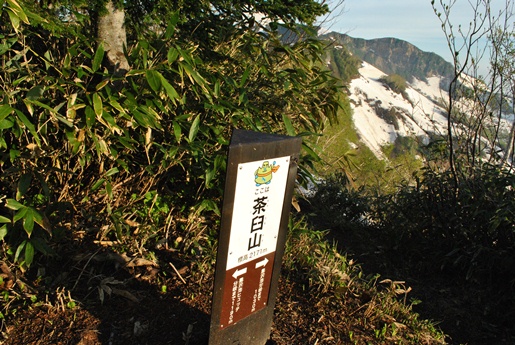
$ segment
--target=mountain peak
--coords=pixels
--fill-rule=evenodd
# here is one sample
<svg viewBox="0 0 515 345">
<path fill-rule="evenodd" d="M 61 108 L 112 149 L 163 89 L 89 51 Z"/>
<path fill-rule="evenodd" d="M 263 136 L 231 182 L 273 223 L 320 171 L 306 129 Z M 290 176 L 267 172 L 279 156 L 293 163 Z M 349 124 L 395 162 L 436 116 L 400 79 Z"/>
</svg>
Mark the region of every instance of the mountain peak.
<svg viewBox="0 0 515 345">
<path fill-rule="evenodd" d="M 332 40 L 336 43 L 344 46 L 354 55 L 364 61 L 376 67 L 387 74 L 398 74 L 402 76 L 407 80 L 411 82 L 415 79 L 424 80 L 433 76 L 440 76 L 448 79 L 453 73 L 453 68 L 451 64 L 435 53 L 429 52 L 425 52 L 408 42 L 403 40 L 391 37 L 371 39 L 354 38 L 348 35 L 335 32 L 330 32 L 321 36 L 324 38 Z"/>
</svg>

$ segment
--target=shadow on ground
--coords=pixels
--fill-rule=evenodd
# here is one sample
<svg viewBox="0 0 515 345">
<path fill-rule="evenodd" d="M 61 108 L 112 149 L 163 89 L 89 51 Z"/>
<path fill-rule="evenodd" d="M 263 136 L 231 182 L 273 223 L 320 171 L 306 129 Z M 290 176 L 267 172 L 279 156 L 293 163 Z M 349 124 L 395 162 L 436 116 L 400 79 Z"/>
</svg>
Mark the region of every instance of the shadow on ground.
<svg viewBox="0 0 515 345">
<path fill-rule="evenodd" d="M 44 300 L 34 302 L 30 308 L 23 308 L 6 328 L 7 337 L 2 344 L 8 345 L 49 344 L 110 345 L 179 344 L 208 344 L 210 316 L 210 294 L 212 283 L 209 278 L 191 277 L 189 264 L 170 251 L 157 252 L 160 268 L 152 261 L 139 257 L 129 257 L 116 254 L 107 248 L 93 244 L 92 240 L 62 246 L 68 248 L 42 265 L 46 271 L 33 267 L 27 276 L 34 275 L 35 286 L 25 286 L 25 293 Z"/>
<path fill-rule="evenodd" d="M 421 319 L 430 320 L 448 336 L 447 342 L 451 344 L 482 345 L 515 344 L 515 335 L 510 333 L 510 329 L 505 329 L 489 320 L 486 312 L 490 296 L 476 284 L 464 281 L 452 268 L 444 270 L 430 257 L 422 257 L 421 255 L 401 246 L 391 247 L 387 244 L 389 240 L 382 238 L 373 228 L 370 232 L 363 228 L 357 230 L 350 227 L 348 231 L 341 229 L 333 229 L 328 234 L 328 241 L 337 243 L 339 250 L 343 253 L 347 253 L 360 264 L 364 272 L 378 274 L 381 280 L 387 278 L 396 281 L 404 281 L 408 287 L 412 288 L 408 301 L 416 301 L 413 306 L 413 311 L 419 314 Z"/>
</svg>

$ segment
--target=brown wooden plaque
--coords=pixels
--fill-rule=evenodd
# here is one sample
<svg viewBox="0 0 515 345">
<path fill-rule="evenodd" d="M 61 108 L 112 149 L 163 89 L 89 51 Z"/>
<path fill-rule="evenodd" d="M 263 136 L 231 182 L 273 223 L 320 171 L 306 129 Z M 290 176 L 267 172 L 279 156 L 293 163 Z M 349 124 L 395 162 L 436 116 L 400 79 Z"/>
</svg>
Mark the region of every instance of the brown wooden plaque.
<svg viewBox="0 0 515 345">
<path fill-rule="evenodd" d="M 264 345 L 269 338 L 272 322 L 279 275 L 287 232 L 289 213 L 296 175 L 298 158 L 302 142 L 301 138 L 259 133 L 241 130 L 234 130 L 229 149 L 228 165 L 218 249 L 212 307 L 209 345 Z"/>
<path fill-rule="evenodd" d="M 221 322 L 220 327 L 224 328 L 236 323 L 247 316 L 262 309 L 267 305 L 275 253 L 273 252 L 264 256 L 227 271 L 223 290 L 224 290 L 222 303 Z"/>
</svg>

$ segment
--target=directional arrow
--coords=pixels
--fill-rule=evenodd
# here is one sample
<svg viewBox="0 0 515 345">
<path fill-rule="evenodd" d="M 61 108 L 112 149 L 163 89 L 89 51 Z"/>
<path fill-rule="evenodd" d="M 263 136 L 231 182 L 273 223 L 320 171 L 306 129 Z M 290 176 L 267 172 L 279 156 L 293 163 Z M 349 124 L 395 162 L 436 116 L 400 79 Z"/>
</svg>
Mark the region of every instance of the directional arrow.
<svg viewBox="0 0 515 345">
<path fill-rule="evenodd" d="M 236 270 L 233 274 L 232 276 L 235 280 L 236 279 L 242 275 L 246 274 L 247 273 L 247 269 L 246 267 L 240 270 Z"/>
<path fill-rule="evenodd" d="M 269 261 L 266 257 L 261 261 L 257 262 L 255 266 L 256 270 L 258 268 L 265 267 Z"/>
</svg>

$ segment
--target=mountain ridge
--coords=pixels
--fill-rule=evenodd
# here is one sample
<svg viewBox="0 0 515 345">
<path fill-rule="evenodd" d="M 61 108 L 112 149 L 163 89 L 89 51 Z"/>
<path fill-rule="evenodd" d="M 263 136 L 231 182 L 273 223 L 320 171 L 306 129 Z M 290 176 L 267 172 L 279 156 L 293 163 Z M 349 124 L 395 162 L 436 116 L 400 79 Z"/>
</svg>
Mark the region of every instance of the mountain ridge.
<svg viewBox="0 0 515 345">
<path fill-rule="evenodd" d="M 404 138 L 412 138 L 421 144 L 427 144 L 432 138 L 445 135 L 447 119 L 443 105 L 448 96 L 447 92 L 452 69 L 452 65 L 436 54 L 424 52 L 408 42 L 392 38 L 376 39 L 372 40 L 356 39 L 346 35 L 332 32 L 325 35 L 321 38 L 333 42 L 328 50 L 326 61 L 327 65 L 344 83 L 352 114 L 353 126 L 361 142 L 367 146 L 379 160 L 389 159 L 384 152 L 386 145 L 402 143 Z M 403 78 L 396 78 L 399 82 L 400 88 L 388 83 L 388 76 L 399 75 Z M 358 141 L 352 144 L 360 146 Z"/>
<path fill-rule="evenodd" d="M 452 64 L 448 62 L 436 53 L 423 51 L 414 45 L 406 41 L 391 37 L 371 39 L 355 38 L 348 35 L 336 32 L 331 32 L 321 35 L 321 38 L 333 41 L 336 45 L 340 45 L 344 47 L 352 54 L 362 60 L 374 66 L 388 75 L 395 74 L 400 75 L 410 82 L 414 82 L 414 78 L 425 81 L 428 77 L 441 76 L 444 82 L 450 79 L 454 73 Z"/>
</svg>

